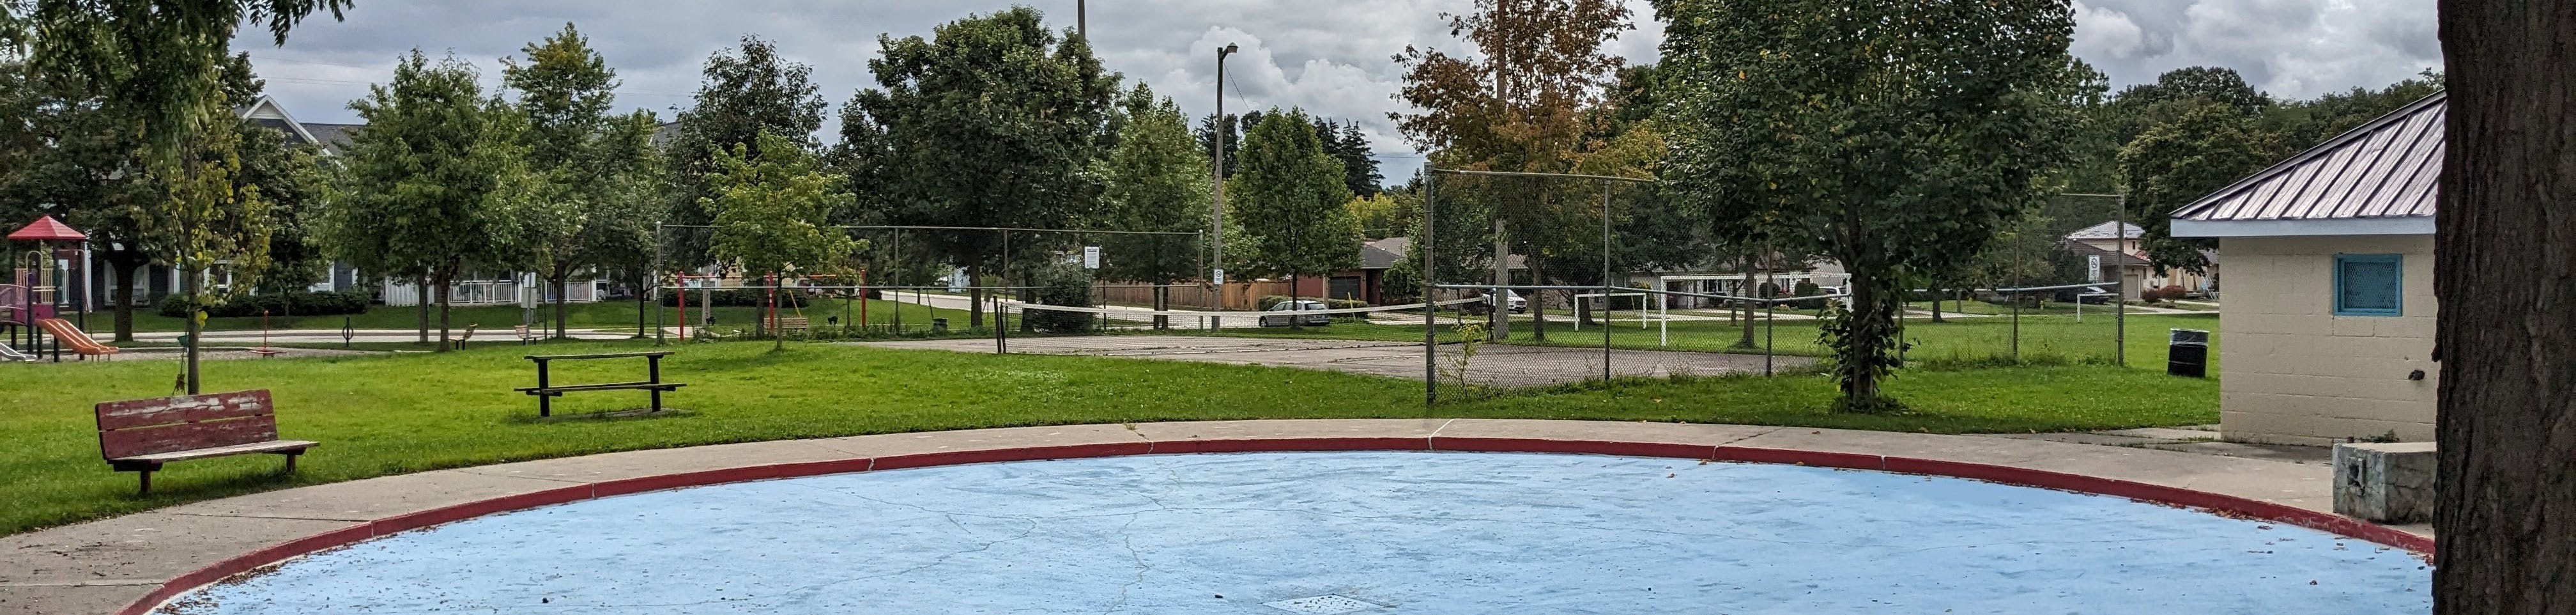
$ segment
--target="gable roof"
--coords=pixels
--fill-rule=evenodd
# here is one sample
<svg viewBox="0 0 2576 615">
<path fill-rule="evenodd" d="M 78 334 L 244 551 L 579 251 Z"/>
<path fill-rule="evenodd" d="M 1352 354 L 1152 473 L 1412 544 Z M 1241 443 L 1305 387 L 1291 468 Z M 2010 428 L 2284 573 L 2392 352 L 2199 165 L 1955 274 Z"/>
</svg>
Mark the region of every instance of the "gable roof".
<svg viewBox="0 0 2576 615">
<path fill-rule="evenodd" d="M 290 115 L 271 96 L 262 95 L 250 105 L 237 110 L 237 116 L 244 120 L 278 130 L 288 135 L 290 143 L 319 144 L 323 143 Z"/>
<path fill-rule="evenodd" d="M 2446 95 L 2439 92 L 2371 121 L 2175 211 L 2173 215 L 2173 235 L 2189 237 L 2399 234 L 2430 234 L 2445 146 Z"/>
<path fill-rule="evenodd" d="M 2107 221 L 2102 223 L 2069 233 L 2064 239 L 2071 240 L 2116 239 L 2139 239 L 2144 237 L 2144 229 L 2134 224 L 2124 224 L 2113 221 Z M 2119 233 L 2113 229 L 2124 226 L 2125 234 Z"/>
</svg>

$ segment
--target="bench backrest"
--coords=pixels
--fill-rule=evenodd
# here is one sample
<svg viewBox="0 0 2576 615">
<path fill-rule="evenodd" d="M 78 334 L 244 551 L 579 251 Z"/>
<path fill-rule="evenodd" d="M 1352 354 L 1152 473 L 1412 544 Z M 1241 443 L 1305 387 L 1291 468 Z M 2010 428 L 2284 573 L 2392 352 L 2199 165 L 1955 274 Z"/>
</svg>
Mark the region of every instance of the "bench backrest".
<svg viewBox="0 0 2576 615">
<path fill-rule="evenodd" d="M 780 328 L 806 328 L 808 325 L 808 318 L 802 317 L 786 317 L 780 319 Z"/>
<path fill-rule="evenodd" d="M 272 441 L 278 438 L 270 391 L 260 390 L 98 403 L 95 408 L 102 455 L 108 459 Z"/>
</svg>

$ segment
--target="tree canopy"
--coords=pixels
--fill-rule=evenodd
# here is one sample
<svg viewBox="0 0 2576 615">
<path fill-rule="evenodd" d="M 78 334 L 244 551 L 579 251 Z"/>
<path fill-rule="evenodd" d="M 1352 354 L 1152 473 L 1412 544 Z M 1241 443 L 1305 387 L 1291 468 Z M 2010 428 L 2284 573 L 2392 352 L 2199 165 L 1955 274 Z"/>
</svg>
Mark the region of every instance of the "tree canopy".
<svg viewBox="0 0 2576 615">
<path fill-rule="evenodd" d="M 1209 160 L 1199 151 L 1177 103 L 1169 98 L 1157 98 L 1147 86 L 1138 83 L 1123 102 L 1125 120 L 1119 132 L 1116 146 L 1100 164 L 1106 186 L 1098 228 L 1133 231 L 1189 232 L 1206 230 L 1209 223 L 1212 184 Z M 1114 279 L 1167 284 L 1198 275 L 1200 247 L 1188 237 L 1157 235 L 1118 235 L 1098 237 L 1105 250 L 1104 274 Z"/>
<path fill-rule="evenodd" d="M 844 230 L 831 224 L 831 215 L 855 200 L 841 189 L 847 178 L 823 172 L 818 157 L 784 137 L 763 133 L 757 151 L 750 145 L 738 145 L 715 160 L 718 170 L 707 178 L 712 194 L 702 206 L 714 216 L 709 253 L 719 261 L 740 267 L 749 279 L 774 274 L 781 283 L 793 277 L 844 273 L 847 258 L 860 246 Z"/>
<path fill-rule="evenodd" d="M 1238 222 L 1248 242 L 1234 258 L 1236 266 L 1249 275 L 1319 276 L 1360 266 L 1360 229 L 1345 204 L 1354 197 L 1343 182 L 1342 164 L 1323 150 L 1321 140 L 1301 110 L 1273 111 L 1247 135 L 1241 154 L 1241 170 L 1229 181 L 1229 220 Z"/>
<path fill-rule="evenodd" d="M 714 159 L 738 145 L 759 149 L 761 133 L 781 136 L 781 143 L 808 150 L 818 147 L 812 134 L 819 129 L 826 104 L 811 81 L 812 66 L 783 59 L 773 42 L 746 35 L 737 49 L 719 51 L 708 58 L 692 107 L 679 113 L 664 162 L 671 187 L 668 221 L 674 224 L 704 225 L 713 217 L 700 207 L 711 194 L 706 178 L 717 169 Z M 705 264 L 705 234 L 678 233 L 669 237 L 668 253 L 675 262 L 688 265 Z"/>
<path fill-rule="evenodd" d="M 1674 131 L 1675 187 L 1722 228 L 1774 228 L 1773 241 L 1806 246 L 1841 263 L 1851 275 L 1850 311 L 1825 326 L 1843 395 L 1836 407 L 1846 411 L 1884 411 L 1902 406 L 1880 393 L 1877 380 L 1901 364 L 1894 334 L 1906 282 L 1919 276 L 1951 269 L 1989 244 L 2004 223 L 2039 204 L 2046 190 L 2038 181 L 2063 159 L 2065 128 L 2078 121 L 2069 102 L 2075 89 L 2066 50 L 2074 23 L 2063 0 L 1946 1 L 1853 5 L 1826 0 L 1660 0 L 1656 6 L 1670 24 L 1664 46 L 1669 125 Z"/>
<path fill-rule="evenodd" d="M 433 64 L 417 49 L 398 62 L 390 83 L 372 85 L 368 96 L 349 104 L 368 124 L 351 136 L 341 201 L 335 209 L 331 236 L 341 258 L 366 271 L 424 281 L 423 297 L 440 303 L 441 349 L 447 348 L 447 287 L 467 270 L 479 267 L 512 267 L 523 263 L 521 211 L 533 188 L 519 140 L 525 119 L 504 100 L 482 94 L 474 67 L 451 56 Z"/>
</svg>

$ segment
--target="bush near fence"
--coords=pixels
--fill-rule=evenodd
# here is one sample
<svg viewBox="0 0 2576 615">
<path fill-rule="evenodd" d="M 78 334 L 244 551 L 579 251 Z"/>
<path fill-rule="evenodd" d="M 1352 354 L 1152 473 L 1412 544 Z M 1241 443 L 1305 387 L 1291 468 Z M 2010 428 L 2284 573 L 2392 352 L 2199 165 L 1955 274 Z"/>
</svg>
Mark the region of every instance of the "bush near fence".
<svg viewBox="0 0 2576 615">
<path fill-rule="evenodd" d="M 294 292 L 252 295 L 232 298 L 224 304 L 205 308 L 210 317 L 253 317 L 262 315 L 289 316 L 344 315 L 365 313 L 373 298 L 369 294 L 357 292 L 321 292 L 297 291 Z M 164 316 L 175 318 L 186 318 L 189 310 L 189 303 L 180 294 L 167 297 L 156 306 L 156 312 Z"/>
</svg>

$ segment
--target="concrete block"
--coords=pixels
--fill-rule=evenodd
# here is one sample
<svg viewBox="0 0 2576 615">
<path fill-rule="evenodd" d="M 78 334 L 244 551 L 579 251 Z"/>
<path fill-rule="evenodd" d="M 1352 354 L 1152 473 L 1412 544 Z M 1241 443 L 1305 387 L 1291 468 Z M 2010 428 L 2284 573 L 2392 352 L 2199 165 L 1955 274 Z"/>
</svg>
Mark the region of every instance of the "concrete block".
<svg viewBox="0 0 2576 615">
<path fill-rule="evenodd" d="M 2361 443 L 2336 445 L 2332 453 L 2335 472 L 2334 507 L 2336 513 L 2382 523 L 2410 523 L 2428 521 L 2432 515 L 2436 461 L 2435 444 L 2430 442 L 2408 443 Z"/>
</svg>

